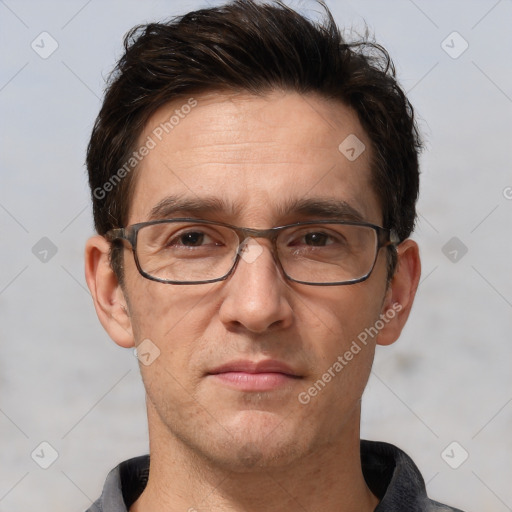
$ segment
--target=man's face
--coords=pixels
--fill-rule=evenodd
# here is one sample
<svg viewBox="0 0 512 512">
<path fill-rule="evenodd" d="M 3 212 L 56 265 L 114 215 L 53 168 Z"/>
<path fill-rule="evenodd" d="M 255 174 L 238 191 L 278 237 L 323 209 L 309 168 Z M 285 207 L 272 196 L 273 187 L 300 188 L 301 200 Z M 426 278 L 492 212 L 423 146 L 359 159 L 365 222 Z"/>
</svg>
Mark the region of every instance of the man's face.
<svg viewBox="0 0 512 512">
<path fill-rule="evenodd" d="M 136 346 L 148 338 L 161 352 L 151 365 L 140 365 L 147 393 L 150 430 L 156 437 L 176 440 L 200 456 L 233 469 L 260 465 L 285 464 L 336 442 L 349 432 L 358 432 L 360 398 L 368 378 L 373 357 L 375 340 L 370 340 L 306 405 L 298 399 L 347 351 L 360 333 L 380 319 L 386 294 L 386 250 L 381 250 L 371 277 L 362 283 L 346 286 L 310 286 L 285 280 L 274 261 L 269 240 L 257 239 L 264 251 L 253 261 L 240 260 L 234 273 L 226 281 L 197 285 L 168 285 L 146 279 L 137 272 L 131 252 L 125 251 L 126 298 Z M 170 194 L 186 199 L 218 198 L 230 206 L 228 211 L 196 213 L 177 211 L 172 217 L 194 216 L 242 226 L 263 229 L 320 217 L 282 211 L 285 205 L 306 199 L 335 200 L 349 204 L 364 220 L 381 226 L 382 218 L 377 198 L 370 185 L 370 142 L 354 112 L 345 106 L 310 95 L 278 92 L 265 96 L 214 94 L 196 96 L 197 104 L 160 142 L 152 133 L 161 123 L 166 122 L 185 101 L 163 107 L 151 118 L 139 140 L 142 146 L 150 135 L 157 143 L 139 165 L 128 225 L 148 220 L 151 209 Z M 210 372 L 227 363 L 243 360 L 256 363 L 270 359 L 286 363 L 296 376 L 276 378 L 263 390 L 239 385 Z M 337 148 L 350 135 L 355 135 L 367 147 L 357 159 L 349 159 Z"/>
</svg>

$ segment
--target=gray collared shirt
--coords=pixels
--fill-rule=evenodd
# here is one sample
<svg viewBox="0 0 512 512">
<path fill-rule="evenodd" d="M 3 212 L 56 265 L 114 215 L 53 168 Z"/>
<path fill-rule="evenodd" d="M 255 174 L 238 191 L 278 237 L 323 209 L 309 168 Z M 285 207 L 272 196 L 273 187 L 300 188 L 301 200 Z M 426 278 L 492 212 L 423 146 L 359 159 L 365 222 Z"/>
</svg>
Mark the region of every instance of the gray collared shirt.
<svg viewBox="0 0 512 512">
<path fill-rule="evenodd" d="M 418 469 L 410 457 L 398 448 L 388 443 L 361 440 L 361 456 L 363 473 L 368 486 L 380 501 L 374 512 L 463 512 L 458 509 L 430 500 L 427 495 L 424 481 Z M 126 512 L 141 494 L 147 483 L 149 475 L 149 455 L 143 455 L 126 461 L 117 466 L 108 474 L 101 496 L 86 512 Z"/>
</svg>

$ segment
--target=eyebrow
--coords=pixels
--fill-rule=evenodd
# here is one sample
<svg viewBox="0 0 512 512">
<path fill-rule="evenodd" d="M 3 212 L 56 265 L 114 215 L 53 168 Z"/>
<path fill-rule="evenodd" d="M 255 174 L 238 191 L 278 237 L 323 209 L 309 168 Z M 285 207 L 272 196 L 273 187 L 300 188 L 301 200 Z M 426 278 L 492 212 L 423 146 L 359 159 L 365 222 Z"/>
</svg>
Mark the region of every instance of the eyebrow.
<svg viewBox="0 0 512 512">
<path fill-rule="evenodd" d="M 157 220 L 169 218 L 176 214 L 204 218 L 222 214 L 234 218 L 240 216 L 244 206 L 239 203 L 231 203 L 219 197 L 209 196 L 198 198 L 189 198 L 177 195 L 166 196 L 151 209 L 148 220 Z M 313 218 L 348 220 L 361 222 L 365 220 L 362 214 L 352 206 L 342 200 L 327 198 L 301 198 L 299 199 L 291 199 L 280 205 L 276 206 L 276 214 L 280 218 L 294 215 Z"/>
</svg>

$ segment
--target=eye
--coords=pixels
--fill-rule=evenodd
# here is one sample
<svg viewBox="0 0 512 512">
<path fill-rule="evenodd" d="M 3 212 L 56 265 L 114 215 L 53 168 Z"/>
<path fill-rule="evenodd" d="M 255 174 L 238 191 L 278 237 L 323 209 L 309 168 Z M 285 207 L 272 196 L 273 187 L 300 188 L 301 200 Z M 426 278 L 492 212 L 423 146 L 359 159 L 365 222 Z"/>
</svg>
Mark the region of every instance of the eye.
<svg viewBox="0 0 512 512">
<path fill-rule="evenodd" d="M 309 229 L 296 231 L 290 238 L 289 245 L 304 245 L 308 247 L 323 247 L 332 246 L 336 244 L 342 246 L 346 244 L 346 238 L 340 233 L 334 232 L 317 227 Z"/>
<path fill-rule="evenodd" d="M 327 245 L 332 237 L 325 233 L 319 232 L 312 232 L 303 236 L 304 239 L 307 245 L 318 246 L 322 246 Z M 332 239 L 331 242 L 332 244 Z"/>
<path fill-rule="evenodd" d="M 191 230 L 175 234 L 174 233 L 165 244 L 165 247 L 177 247 L 181 246 L 186 247 L 201 247 L 208 243 L 212 243 L 212 241 L 214 245 L 222 245 L 219 243 L 214 241 L 212 237 L 208 234 L 202 231 L 196 230 Z"/>
</svg>

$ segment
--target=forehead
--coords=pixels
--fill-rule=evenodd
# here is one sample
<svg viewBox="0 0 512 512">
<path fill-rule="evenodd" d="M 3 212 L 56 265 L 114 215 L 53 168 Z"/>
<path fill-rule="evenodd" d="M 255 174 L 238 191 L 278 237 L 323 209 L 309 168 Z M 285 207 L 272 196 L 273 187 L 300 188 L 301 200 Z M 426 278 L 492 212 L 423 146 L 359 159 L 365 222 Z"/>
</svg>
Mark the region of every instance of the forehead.
<svg viewBox="0 0 512 512">
<path fill-rule="evenodd" d="M 291 92 L 275 91 L 264 96 L 238 93 L 213 92 L 175 101 L 159 109 L 149 120 L 139 138 L 138 147 L 149 147 L 136 169 L 133 195 L 128 224 L 185 214 L 255 226 L 270 226 L 276 223 L 326 215 L 330 218 L 345 214 L 353 219 L 380 223 L 381 216 L 376 196 L 370 185 L 370 171 L 371 155 L 370 142 L 354 111 L 337 101 L 329 101 L 314 95 L 302 95 Z"/>
</svg>

